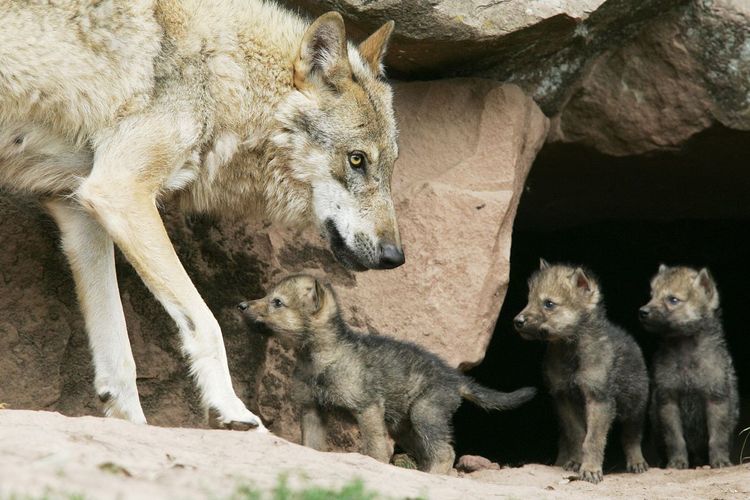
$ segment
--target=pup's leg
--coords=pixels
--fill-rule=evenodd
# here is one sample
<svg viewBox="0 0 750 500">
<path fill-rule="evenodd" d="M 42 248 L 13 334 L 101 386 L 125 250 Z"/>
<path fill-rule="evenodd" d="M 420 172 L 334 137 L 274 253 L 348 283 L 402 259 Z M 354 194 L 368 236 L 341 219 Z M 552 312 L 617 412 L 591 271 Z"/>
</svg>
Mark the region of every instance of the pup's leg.
<svg viewBox="0 0 750 500">
<path fill-rule="evenodd" d="M 578 406 L 568 398 L 562 397 L 556 397 L 555 403 L 560 421 L 560 431 L 561 433 L 559 441 L 564 444 L 558 451 L 558 456 L 555 465 L 559 465 L 566 470 L 578 472 L 582 461 L 582 447 L 586 432 L 586 425 L 583 412 Z"/>
<path fill-rule="evenodd" d="M 303 408 L 301 418 L 302 444 L 319 451 L 327 451 L 326 428 L 326 424 L 324 416 L 317 407 L 313 406 Z"/>
<path fill-rule="evenodd" d="M 627 471 L 633 473 L 641 473 L 648 470 L 648 465 L 643 456 L 641 447 L 644 421 L 645 414 L 641 414 L 623 421 L 621 439 L 626 459 L 626 463 Z"/>
<path fill-rule="evenodd" d="M 374 404 L 355 414 L 359 427 L 363 442 L 363 453 L 372 457 L 379 461 L 389 463 L 391 456 L 389 449 L 387 431 L 384 418 L 384 407 L 379 404 Z"/>
<path fill-rule="evenodd" d="M 687 446 L 684 437 L 678 402 L 673 398 L 654 398 L 656 405 L 656 417 L 659 421 L 666 449 L 667 457 L 667 468 L 687 469 L 688 465 L 688 457 Z"/>
<path fill-rule="evenodd" d="M 728 467 L 732 465 L 729 455 L 730 445 L 730 437 L 733 429 L 731 405 L 729 399 L 725 399 L 720 401 L 714 401 L 708 400 L 706 404 L 706 412 L 708 433 L 709 441 L 708 445 L 709 451 L 709 463 L 712 468 Z"/>
<path fill-rule="evenodd" d="M 116 275 L 113 242 L 104 229 L 78 206 L 62 200 L 49 200 L 45 204 L 60 228 L 63 249 L 68 259 L 75 282 L 78 301 L 84 317 L 95 370 L 95 389 L 104 406 L 105 415 L 125 419 L 135 423 L 146 423 L 140 404 L 136 384 L 136 368 L 127 334 L 125 319 L 120 299 Z"/>
<path fill-rule="evenodd" d="M 411 408 L 410 417 L 413 437 L 411 439 L 419 469 L 428 473 L 448 474 L 453 467 L 455 459 L 455 452 L 451 444 L 452 437 L 451 424 L 452 412 L 448 412 L 443 408 L 425 401 L 419 401 Z"/>
<path fill-rule="evenodd" d="M 144 282 L 178 325 L 183 348 L 200 391 L 203 404 L 213 426 L 240 429 L 263 427 L 259 419 L 249 411 L 235 394 L 231 382 L 221 331 L 218 323 L 200 296 L 180 262 L 169 239 L 156 206 L 156 196 L 176 170 L 188 159 L 190 148 L 200 127 L 190 127 L 191 116 L 165 112 L 129 118 L 112 131 L 98 138 L 93 171 L 76 192 L 77 200 L 106 230 L 134 267 Z"/>
<path fill-rule="evenodd" d="M 608 432 L 615 415 L 614 403 L 610 401 L 602 401 L 586 397 L 586 420 L 587 430 L 582 449 L 583 458 L 579 472 L 581 479 L 595 484 L 600 482 L 603 478 L 602 465 Z"/>
</svg>

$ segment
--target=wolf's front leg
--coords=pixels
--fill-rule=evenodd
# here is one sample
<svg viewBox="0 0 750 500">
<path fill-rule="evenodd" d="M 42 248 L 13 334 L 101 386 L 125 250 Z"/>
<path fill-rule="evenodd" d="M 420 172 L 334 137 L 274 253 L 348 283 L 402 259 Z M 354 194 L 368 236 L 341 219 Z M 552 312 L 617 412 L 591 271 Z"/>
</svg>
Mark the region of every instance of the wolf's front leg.
<svg viewBox="0 0 750 500">
<path fill-rule="evenodd" d="M 323 416 L 318 408 L 313 406 L 303 408 L 301 418 L 301 424 L 302 444 L 319 451 L 327 451 L 327 442 L 325 417 Z"/>
<path fill-rule="evenodd" d="M 573 402 L 570 398 L 563 396 L 555 396 L 555 403 L 556 409 L 560 422 L 560 433 L 558 455 L 555 464 L 562 467 L 566 470 L 577 472 L 580 468 L 582 457 L 582 446 L 586 433 L 586 427 L 585 416 L 580 406 Z"/>
<path fill-rule="evenodd" d="M 607 437 L 608 432 L 615 415 L 614 403 L 610 401 L 603 401 L 586 397 L 586 435 L 582 446 L 583 457 L 579 473 L 581 479 L 595 484 L 600 482 L 603 478 L 602 468 Z"/>
<path fill-rule="evenodd" d="M 660 398 L 654 398 L 659 426 L 662 432 L 668 460 L 667 468 L 687 469 L 689 464 L 688 457 L 687 445 L 684 437 L 679 405 L 676 399 L 672 397 L 664 397 Z"/>
<path fill-rule="evenodd" d="M 102 226 L 78 206 L 68 201 L 54 199 L 44 203 L 60 228 L 63 248 L 69 262 L 75 282 L 78 301 L 84 317 L 95 370 L 95 389 L 99 398 L 104 404 L 104 411 L 107 416 L 125 419 L 135 423 L 146 423 L 145 417 L 141 408 L 136 387 L 136 368 L 129 342 L 116 276 L 113 242 Z"/>
<path fill-rule="evenodd" d="M 218 323 L 194 286 L 174 251 L 156 206 L 156 195 L 188 158 L 190 150 L 200 127 L 191 127 L 190 116 L 154 112 L 146 116 L 132 117 L 124 121 L 114 130 L 98 138 L 93 171 L 75 193 L 77 200 L 106 230 L 136 270 L 144 282 L 178 325 L 183 351 L 188 359 L 190 369 L 199 389 L 212 426 L 233 429 L 264 428 L 259 418 L 248 411 L 233 390 L 221 331 Z"/>
<path fill-rule="evenodd" d="M 728 398 L 723 400 L 717 401 L 708 400 L 706 404 L 706 412 L 709 442 L 708 441 L 709 457 L 709 463 L 712 468 L 730 467 L 732 463 L 729 457 L 730 443 L 730 437 L 734 427 L 730 402 Z"/>
<path fill-rule="evenodd" d="M 363 452 L 379 461 L 389 463 L 392 454 L 389 450 L 387 431 L 385 421 L 384 407 L 379 404 L 374 404 L 355 414 L 356 416 L 363 442 Z"/>
</svg>

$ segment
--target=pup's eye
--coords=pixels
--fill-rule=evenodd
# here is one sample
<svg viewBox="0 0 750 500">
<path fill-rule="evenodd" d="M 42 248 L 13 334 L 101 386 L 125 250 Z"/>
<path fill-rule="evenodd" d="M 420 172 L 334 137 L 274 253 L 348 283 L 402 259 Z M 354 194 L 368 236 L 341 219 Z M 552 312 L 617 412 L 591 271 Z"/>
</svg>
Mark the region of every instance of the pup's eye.
<svg viewBox="0 0 750 500">
<path fill-rule="evenodd" d="M 354 151 L 348 154 L 348 159 L 349 163 L 352 168 L 356 169 L 360 169 L 365 167 L 366 163 L 366 158 L 363 152 L 359 151 Z"/>
<path fill-rule="evenodd" d="M 667 301 L 672 305 L 677 305 L 680 301 L 681 300 L 676 297 L 671 295 L 667 297 Z"/>
<path fill-rule="evenodd" d="M 283 306 L 284 306 L 284 304 L 281 299 L 277 298 L 274 298 L 271 302 L 274 308 L 279 308 Z"/>
<path fill-rule="evenodd" d="M 556 304 L 552 301 L 548 299 L 545 299 L 543 302 L 543 307 L 548 310 L 551 310 L 555 308 L 556 306 Z"/>
</svg>

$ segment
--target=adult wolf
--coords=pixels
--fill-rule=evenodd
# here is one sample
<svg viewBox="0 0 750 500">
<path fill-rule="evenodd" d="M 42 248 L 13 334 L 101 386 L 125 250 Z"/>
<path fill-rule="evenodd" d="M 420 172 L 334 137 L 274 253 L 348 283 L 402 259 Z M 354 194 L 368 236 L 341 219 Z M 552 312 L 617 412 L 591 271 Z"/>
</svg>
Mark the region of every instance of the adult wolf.
<svg viewBox="0 0 750 500">
<path fill-rule="evenodd" d="M 21 0 L 0 2 L 0 186 L 39 194 L 61 229 L 62 245 L 70 263 L 94 358 L 96 390 L 108 415 L 145 423 L 136 388 L 136 370 L 129 344 L 115 273 L 112 243 L 116 244 L 178 325 L 183 348 L 213 426 L 233 428 L 263 427 L 259 419 L 245 408 L 232 388 L 220 327 L 179 262 L 158 213 L 157 202 L 167 195 L 176 198 L 181 208 L 222 214 L 231 213 L 292 225 L 317 224 L 339 261 L 357 270 L 398 267 L 404 260 L 390 192 L 391 171 L 398 152 L 390 88 L 383 78 L 382 60 L 394 23 L 387 23 L 357 47 L 347 43 L 341 15 L 329 12 L 310 24 L 274 4 L 257 0 L 73 0 L 54 2 Z"/>
</svg>

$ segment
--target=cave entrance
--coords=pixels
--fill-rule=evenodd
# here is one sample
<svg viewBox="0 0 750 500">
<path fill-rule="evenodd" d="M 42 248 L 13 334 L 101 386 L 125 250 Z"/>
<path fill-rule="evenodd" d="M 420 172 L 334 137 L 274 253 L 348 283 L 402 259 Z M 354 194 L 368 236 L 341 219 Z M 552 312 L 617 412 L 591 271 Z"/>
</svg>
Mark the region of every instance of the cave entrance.
<svg viewBox="0 0 750 500">
<path fill-rule="evenodd" d="M 532 168 L 519 207 L 513 235 L 509 289 L 484 361 L 468 373 L 486 386 L 508 391 L 528 384 L 542 388 L 541 363 L 544 345 L 521 340 L 512 328 L 512 319 L 526 304 L 527 278 L 538 266 L 538 259 L 586 264 L 599 276 L 610 319 L 627 329 L 641 345 L 648 363 L 655 349 L 655 339 L 640 328 L 636 310 L 648 300 L 650 279 L 660 263 L 709 267 L 718 283 L 727 338 L 739 380 L 742 409 L 739 430 L 750 426 L 750 333 L 748 329 L 750 274 L 750 134 L 717 127 L 696 135 L 681 150 L 636 157 L 610 157 L 577 145 L 548 144 L 542 149 Z M 454 419 L 457 455 L 478 454 L 502 464 L 553 463 L 556 455 L 557 423 L 551 399 L 544 393 L 524 408 L 504 413 L 487 413 L 465 402 Z M 624 466 L 618 435 L 611 435 L 604 470 L 618 470 Z M 644 443 L 645 457 L 655 464 L 654 451 L 647 433 Z M 737 461 L 737 449 L 731 456 Z"/>
</svg>

